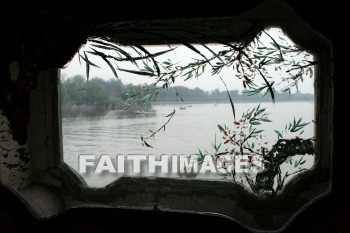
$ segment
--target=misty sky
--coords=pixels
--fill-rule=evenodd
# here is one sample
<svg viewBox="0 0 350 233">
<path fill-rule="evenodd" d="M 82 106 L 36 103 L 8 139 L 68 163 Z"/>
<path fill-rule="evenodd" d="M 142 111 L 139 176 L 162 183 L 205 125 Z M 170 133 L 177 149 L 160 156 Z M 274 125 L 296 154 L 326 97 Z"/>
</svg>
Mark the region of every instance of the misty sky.
<svg viewBox="0 0 350 233">
<path fill-rule="evenodd" d="M 210 91 L 216 89 L 225 90 L 225 86 L 218 76 L 211 76 L 211 68 L 207 65 L 206 72 L 197 79 L 194 78 L 184 81 L 185 77 L 178 77 L 175 81 L 175 85 L 180 85 L 192 88 L 198 87 L 206 91 Z M 176 49 L 155 59 L 159 61 L 163 61 L 170 59 L 173 63 L 178 62 L 179 65 L 194 61 L 193 58 L 202 58 L 197 54 L 184 46 L 178 45 L 172 45 L 172 47 L 176 47 Z M 90 60 L 102 68 L 90 66 L 90 78 L 98 77 L 107 80 L 115 77 L 113 73 L 106 63 L 101 58 L 90 56 Z M 65 79 L 79 74 L 85 77 L 86 73 L 85 62 L 81 59 L 81 64 L 79 63 L 78 54 L 68 63 L 64 69 L 61 69 L 61 77 Z M 237 89 L 238 90 L 244 90 L 242 80 L 238 79 L 235 75 L 236 74 L 231 67 L 226 67 L 220 74 L 227 86 L 229 90 Z M 125 72 L 117 71 L 120 79 L 125 84 L 131 83 L 134 84 L 151 84 L 155 82 L 155 78 L 136 75 Z M 314 78 L 305 78 L 303 83 L 300 83 L 299 90 L 303 93 L 314 93 Z M 273 36 L 278 43 L 282 42 L 278 37 L 282 38 L 289 43 L 293 43 L 283 34 L 281 30 L 276 28 L 274 29 L 267 29 L 268 33 Z M 147 49 L 151 52 L 157 52 L 169 49 L 169 46 L 148 46 Z M 129 63 L 127 64 L 118 64 L 120 68 L 135 70 L 138 69 Z M 260 37 L 263 43 L 270 44 L 271 40 L 264 34 Z M 280 80 L 281 75 L 271 70 L 270 75 L 276 80 Z M 197 46 L 196 48 L 200 49 L 203 54 L 210 56 L 211 54 L 201 46 Z M 224 48 L 222 45 L 211 45 L 212 49 L 217 51 Z M 81 51 L 89 51 L 89 43 L 81 48 Z M 262 84 L 264 80 L 260 79 L 259 80 L 255 80 L 257 84 Z"/>
</svg>

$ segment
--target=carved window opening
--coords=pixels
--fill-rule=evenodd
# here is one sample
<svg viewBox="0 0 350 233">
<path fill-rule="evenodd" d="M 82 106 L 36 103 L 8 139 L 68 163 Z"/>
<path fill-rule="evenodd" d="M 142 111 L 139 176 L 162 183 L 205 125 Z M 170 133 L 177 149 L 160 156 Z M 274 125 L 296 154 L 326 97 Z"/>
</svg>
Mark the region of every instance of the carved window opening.
<svg viewBox="0 0 350 233">
<path fill-rule="evenodd" d="M 160 56 L 154 56 L 163 73 L 169 73 L 173 66 L 184 67 L 197 61 L 205 62 L 201 54 L 211 61 L 174 74 L 170 81 L 157 77 L 149 60 L 138 62 L 139 70 L 132 64 L 118 63 L 118 80 L 103 59 L 96 57 L 89 60 L 86 55 L 98 51 L 120 59 L 124 54 L 116 54 L 107 50 L 109 44 L 102 46 L 93 40 L 81 49 L 67 68 L 61 71 L 62 75 L 61 88 L 63 153 L 65 161 L 83 176 L 89 186 L 102 187 L 122 176 L 160 177 L 198 179 L 232 182 L 245 186 L 248 190 L 258 195 L 276 195 L 295 176 L 313 167 L 316 156 L 314 126 L 314 77 L 316 61 L 313 56 L 294 43 L 278 28 L 270 28 L 259 32 L 251 42 L 243 49 L 244 58 L 237 58 L 238 52 L 222 44 L 193 45 L 198 53 L 183 45 L 153 46 L 144 46 L 151 53 Z M 129 47 L 121 46 L 122 50 L 134 57 L 141 56 Z M 275 88 L 271 94 L 264 81 Z M 90 80 L 85 76 L 88 62 Z M 232 112 L 230 97 L 234 106 L 235 116 Z M 257 94 L 260 88 L 267 89 Z M 141 166 L 140 171 L 134 168 Z M 231 43 L 238 47 L 239 43 Z"/>
</svg>

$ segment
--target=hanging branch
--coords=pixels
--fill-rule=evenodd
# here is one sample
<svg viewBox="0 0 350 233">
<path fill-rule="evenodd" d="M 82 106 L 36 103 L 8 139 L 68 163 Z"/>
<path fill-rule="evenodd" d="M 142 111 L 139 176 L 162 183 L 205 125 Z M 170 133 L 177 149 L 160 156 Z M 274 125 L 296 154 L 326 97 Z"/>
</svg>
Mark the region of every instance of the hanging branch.
<svg viewBox="0 0 350 233">
<path fill-rule="evenodd" d="M 146 145 L 148 147 L 154 148 L 146 142 L 146 139 L 148 139 L 155 136 L 156 134 L 162 130 L 165 131 L 166 127 L 166 126 L 170 121 L 172 119 L 176 112 L 175 108 L 173 111 L 173 112 L 165 116 L 166 117 L 169 119 L 159 128 L 155 131 L 153 131 L 149 130 L 153 133 L 152 134 L 145 138 L 142 135 L 141 137 L 142 145 Z"/>
<path fill-rule="evenodd" d="M 233 118 L 234 116 L 233 120 L 235 120 L 235 110 L 233 102 L 230 94 L 226 84 L 220 75 L 219 77 L 224 85 L 228 96 L 230 101 L 231 107 L 233 114 Z"/>
</svg>

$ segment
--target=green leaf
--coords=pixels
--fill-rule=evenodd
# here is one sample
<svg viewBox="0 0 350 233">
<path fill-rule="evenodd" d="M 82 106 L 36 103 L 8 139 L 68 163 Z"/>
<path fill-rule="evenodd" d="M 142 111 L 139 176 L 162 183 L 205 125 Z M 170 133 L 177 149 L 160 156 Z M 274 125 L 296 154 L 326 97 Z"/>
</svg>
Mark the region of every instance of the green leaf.
<svg viewBox="0 0 350 233">
<path fill-rule="evenodd" d="M 192 71 L 191 71 L 187 73 L 183 76 L 187 75 L 187 78 L 183 80 L 186 81 L 192 77 L 193 77 Z"/>
<path fill-rule="evenodd" d="M 207 56 L 205 56 L 198 50 L 193 46 L 190 44 L 186 42 L 182 41 L 181 43 L 198 54 L 203 57 L 206 61 L 210 61 L 205 57 Z"/>
<path fill-rule="evenodd" d="M 157 76 L 153 73 L 144 71 L 131 70 L 125 69 L 118 69 L 118 70 L 126 72 L 135 74 L 139 75 L 148 76 Z"/>
<path fill-rule="evenodd" d="M 275 103 L 275 98 L 273 88 L 272 89 L 273 82 L 271 83 L 269 83 L 261 71 L 258 69 L 258 71 L 266 84 L 268 88 L 268 90 L 270 93 L 273 103 Z"/>
<path fill-rule="evenodd" d="M 175 108 L 171 113 L 165 116 L 165 117 L 169 117 L 174 115 L 176 113 Z"/>
<path fill-rule="evenodd" d="M 310 71 L 309 78 L 311 78 L 313 77 L 313 69 L 311 68 L 309 68 L 309 73 Z"/>
<path fill-rule="evenodd" d="M 220 131 L 223 132 L 224 130 L 224 128 L 219 124 L 217 125 Z"/>
<path fill-rule="evenodd" d="M 223 77 L 219 76 L 220 79 L 224 85 L 226 90 L 227 94 L 228 95 L 231 106 L 231 108 L 233 113 L 234 121 L 235 119 L 235 108 L 230 94 L 226 84 L 222 78 Z"/>
<path fill-rule="evenodd" d="M 100 68 L 100 67 L 90 61 L 87 56 L 86 52 L 84 52 L 84 56 L 83 57 L 80 53 L 79 56 L 81 58 L 87 63 L 92 66 L 94 66 L 98 68 Z"/>
<path fill-rule="evenodd" d="M 228 91 L 227 91 L 229 98 L 231 106 L 231 107 L 233 114 L 235 120 L 235 110 L 233 102 L 231 97 Z"/>
<path fill-rule="evenodd" d="M 214 57 L 218 58 L 222 63 L 226 63 L 220 58 L 221 57 L 217 54 L 207 46 L 204 44 L 202 44 L 202 46 L 212 53 Z"/>
<path fill-rule="evenodd" d="M 265 107 L 264 109 L 258 110 L 256 110 L 256 115 L 257 115 L 265 111 Z"/>
<path fill-rule="evenodd" d="M 97 48 L 108 50 L 116 50 L 115 47 L 111 46 L 108 46 L 96 44 L 93 44 L 91 45 Z"/>
<path fill-rule="evenodd" d="M 153 69 L 146 65 L 145 65 L 144 69 L 147 73 L 148 70 L 150 73 L 154 73 Z"/>
<path fill-rule="evenodd" d="M 260 125 L 261 123 L 257 121 L 251 121 L 250 124 L 253 125 Z"/>
<path fill-rule="evenodd" d="M 151 94 L 148 94 L 144 96 L 141 101 L 145 101 L 149 100 L 149 99 L 151 96 Z"/>
<path fill-rule="evenodd" d="M 156 68 L 156 70 L 159 77 L 160 75 L 160 69 L 158 65 L 151 53 L 146 49 L 142 46 L 133 42 L 132 44 L 139 49 L 147 54 L 151 59 L 153 63 Z"/>
<path fill-rule="evenodd" d="M 303 127 L 311 123 L 309 122 L 307 123 L 299 124 L 300 127 Z"/>
<path fill-rule="evenodd" d="M 91 65 L 87 62 L 85 63 L 86 67 L 86 80 L 89 81 L 90 66 Z M 84 54 L 87 61 L 87 57 L 85 51 Z"/>
<path fill-rule="evenodd" d="M 280 134 L 282 133 L 277 130 L 275 130 L 273 131 L 277 134 L 278 138 L 283 138 L 282 134 Z"/>
<path fill-rule="evenodd" d="M 300 124 L 300 123 L 302 119 L 303 118 L 299 118 L 298 122 L 296 123 L 299 124 Z"/>
<path fill-rule="evenodd" d="M 143 143 L 144 141 L 144 145 L 146 145 L 146 147 L 154 148 L 150 145 L 144 140 Z"/>
<path fill-rule="evenodd" d="M 118 77 L 118 76 L 116 72 L 114 67 L 113 66 L 108 60 L 106 57 L 102 57 L 102 58 L 108 65 L 114 74 L 117 79 Z"/>
<path fill-rule="evenodd" d="M 132 57 L 131 57 L 129 53 L 119 47 L 117 47 L 117 46 L 106 41 L 96 40 L 93 39 L 89 40 L 89 41 L 99 44 L 107 46 L 122 54 L 130 61 L 134 63 L 135 63 Z M 97 53 L 99 54 L 96 54 L 102 57 L 102 56 L 100 55 L 104 53 L 99 52 L 94 49 L 91 49 Z M 99 47 L 94 44 L 93 45 L 93 46 L 98 48 Z"/>
<path fill-rule="evenodd" d="M 84 52 L 84 56 L 86 57 L 84 57 L 79 54 L 79 61 L 81 57 L 85 62 L 86 66 L 86 73 L 87 81 L 89 81 L 89 75 L 90 69 L 90 65 L 100 68 L 101 67 L 99 67 L 93 63 L 89 61 L 88 57 L 87 56 L 86 52 Z"/>
<path fill-rule="evenodd" d="M 253 130 L 252 135 L 254 134 L 258 134 L 264 131 L 265 130 L 256 130 L 256 132 L 254 128 L 254 132 Z"/>
<path fill-rule="evenodd" d="M 260 107 L 260 102 L 256 109 L 257 113 L 259 111 Z"/>
<path fill-rule="evenodd" d="M 149 54 L 147 56 L 133 57 L 132 59 L 136 61 L 137 60 L 143 60 L 145 59 L 157 57 L 167 53 L 174 50 L 175 49 L 177 48 L 172 48 L 167 50 L 166 50 L 155 53 Z M 167 61 L 162 62 L 167 65 L 171 65 L 171 63 Z"/>
<path fill-rule="evenodd" d="M 248 114 L 249 108 L 246 115 L 245 114 L 245 118 L 250 119 L 253 112 L 254 112 L 254 107 Z"/>
<path fill-rule="evenodd" d="M 302 157 L 297 161 L 295 161 L 294 167 L 297 167 L 299 164 L 300 166 L 300 164 L 303 159 L 303 157 Z"/>
</svg>

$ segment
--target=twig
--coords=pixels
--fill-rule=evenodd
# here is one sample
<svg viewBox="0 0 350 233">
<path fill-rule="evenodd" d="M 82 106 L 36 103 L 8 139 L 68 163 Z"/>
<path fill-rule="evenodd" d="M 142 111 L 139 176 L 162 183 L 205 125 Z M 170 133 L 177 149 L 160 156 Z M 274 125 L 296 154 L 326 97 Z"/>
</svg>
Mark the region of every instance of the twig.
<svg viewBox="0 0 350 233">
<path fill-rule="evenodd" d="M 303 69 L 310 66 L 311 66 L 315 65 L 319 62 L 315 61 L 310 62 L 309 60 L 309 64 L 301 66 L 300 66 L 293 68 L 290 69 L 285 72 L 289 72 L 297 69 Z"/>
<path fill-rule="evenodd" d="M 169 117 L 167 121 L 158 129 L 156 131 L 152 132 L 152 134 L 145 139 L 148 139 L 152 137 L 154 137 L 154 135 L 163 129 L 164 131 L 165 129 L 165 127 L 170 121 L 175 114 L 176 112 L 175 108 L 172 113 L 169 114 L 165 117 Z"/>
</svg>

